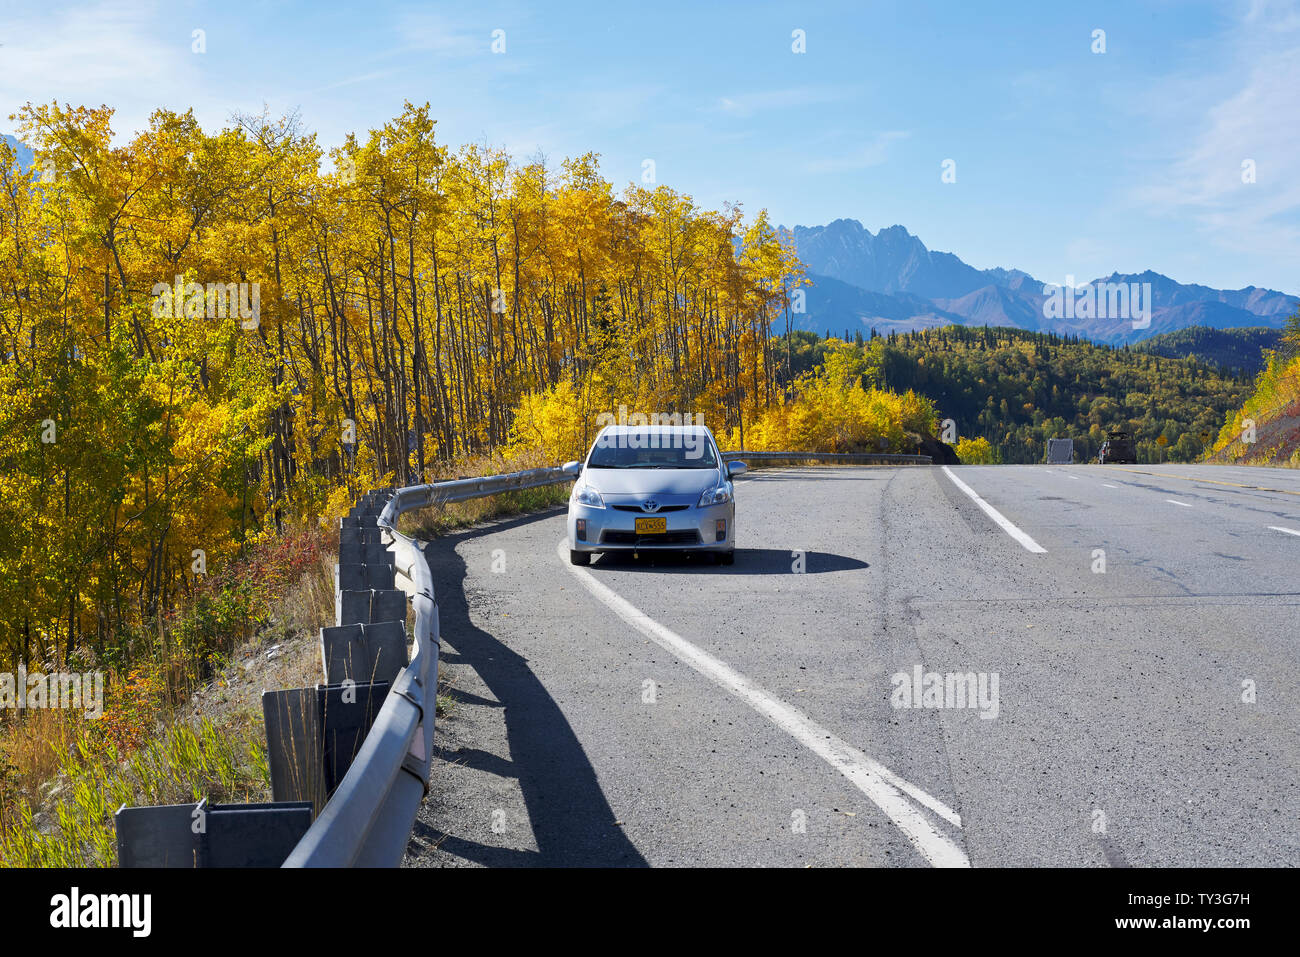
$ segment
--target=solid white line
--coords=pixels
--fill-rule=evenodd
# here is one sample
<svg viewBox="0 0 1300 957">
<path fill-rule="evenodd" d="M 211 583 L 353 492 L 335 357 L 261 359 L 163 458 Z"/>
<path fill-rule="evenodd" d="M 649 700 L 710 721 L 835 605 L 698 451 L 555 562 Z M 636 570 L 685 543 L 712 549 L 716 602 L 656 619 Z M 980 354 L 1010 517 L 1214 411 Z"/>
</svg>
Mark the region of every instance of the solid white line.
<svg viewBox="0 0 1300 957">
<path fill-rule="evenodd" d="M 646 615 L 586 570 L 569 564 L 567 538 L 557 543 L 557 556 L 590 592 L 630 626 L 745 703 L 838 770 L 882 810 L 932 866 L 969 867 L 970 862 L 962 847 L 937 829 L 921 811 L 908 801 L 908 797 L 960 829 L 960 816 L 937 799 L 902 778 L 726 664 Z"/>
<path fill-rule="evenodd" d="M 1045 554 L 1046 550 L 983 499 L 972 489 L 961 480 L 946 465 L 941 468 L 955 484 L 976 503 L 979 507 L 1005 531 L 1025 548 L 1031 552 Z"/>
<path fill-rule="evenodd" d="M 1288 528 L 1276 526 L 1267 526 L 1272 530 L 1277 531 L 1296 536 L 1300 536 L 1300 531 L 1295 530 Z"/>
<path fill-rule="evenodd" d="M 1184 503 L 1176 500 L 1170 499 L 1166 499 L 1167 502 L 1184 507 L 1194 507 L 1188 503 Z"/>
</svg>

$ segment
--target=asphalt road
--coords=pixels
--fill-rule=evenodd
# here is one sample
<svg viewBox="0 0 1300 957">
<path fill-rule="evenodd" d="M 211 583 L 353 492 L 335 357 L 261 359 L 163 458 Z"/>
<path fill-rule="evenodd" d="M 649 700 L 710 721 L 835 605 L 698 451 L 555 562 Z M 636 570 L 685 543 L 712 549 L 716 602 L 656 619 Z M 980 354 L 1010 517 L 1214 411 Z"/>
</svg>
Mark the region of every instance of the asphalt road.
<svg viewBox="0 0 1300 957">
<path fill-rule="evenodd" d="M 427 549 L 440 605 L 444 665 L 458 703 L 438 727 L 439 756 L 408 854 L 407 866 L 525 865 L 716 866 L 1298 865 L 1300 854 L 1300 474 L 1281 470 L 1224 467 L 1080 465 L 779 469 L 754 472 L 737 482 L 737 557 L 733 567 L 674 557 L 601 557 L 587 570 L 568 566 L 562 510 L 509 520 L 434 542 Z M 943 691 L 947 675 L 973 677 L 971 701 Z"/>
</svg>

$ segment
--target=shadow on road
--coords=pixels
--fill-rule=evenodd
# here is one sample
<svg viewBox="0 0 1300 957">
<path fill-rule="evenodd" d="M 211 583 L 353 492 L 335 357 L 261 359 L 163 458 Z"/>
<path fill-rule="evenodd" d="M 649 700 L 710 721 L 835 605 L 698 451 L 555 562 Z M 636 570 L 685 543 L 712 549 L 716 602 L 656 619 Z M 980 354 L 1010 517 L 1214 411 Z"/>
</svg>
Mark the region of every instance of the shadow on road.
<svg viewBox="0 0 1300 957">
<path fill-rule="evenodd" d="M 483 533 L 480 528 L 433 540 L 425 549 L 439 608 L 440 630 L 460 661 L 472 666 L 504 708 L 510 759 L 478 750 L 438 754 L 446 761 L 464 764 L 501 775 L 517 777 L 538 848 L 536 852 L 486 845 L 457 835 L 444 833 L 419 820 L 414 835 L 444 851 L 489 867 L 530 866 L 566 866 L 633 867 L 649 865 L 619 826 L 600 788 L 594 770 L 560 708 L 535 676 L 525 659 L 472 622 L 465 593 L 466 565 L 455 548 L 463 538 Z M 498 531 L 553 517 L 560 508 L 491 524 Z M 419 843 L 412 841 L 411 853 L 420 853 Z"/>
<path fill-rule="evenodd" d="M 636 554 L 624 551 L 603 553 L 593 561 L 592 570 L 604 568 L 632 571 L 661 571 L 675 569 L 688 570 L 692 573 L 723 575 L 787 575 L 794 572 L 798 554 L 789 549 L 736 548 L 734 565 L 714 565 L 712 556 L 701 552 L 644 551 Z M 803 551 L 802 556 L 804 574 L 813 574 L 848 571 L 869 568 L 869 563 L 847 556 L 817 551 Z"/>
</svg>

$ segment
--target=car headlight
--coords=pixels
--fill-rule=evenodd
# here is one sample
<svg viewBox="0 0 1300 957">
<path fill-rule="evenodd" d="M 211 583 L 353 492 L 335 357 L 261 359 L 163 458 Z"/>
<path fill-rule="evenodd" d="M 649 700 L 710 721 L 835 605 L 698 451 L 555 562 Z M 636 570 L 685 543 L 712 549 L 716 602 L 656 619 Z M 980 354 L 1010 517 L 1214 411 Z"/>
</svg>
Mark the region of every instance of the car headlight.
<svg viewBox="0 0 1300 957">
<path fill-rule="evenodd" d="M 699 501 L 697 507 L 706 507 L 730 502 L 732 497 L 729 487 L 723 485 L 708 490 L 704 492 Z"/>
<path fill-rule="evenodd" d="M 595 508 L 604 508 L 605 504 L 602 497 L 598 491 L 590 486 L 585 485 L 575 489 L 573 498 L 576 503 Z"/>
</svg>

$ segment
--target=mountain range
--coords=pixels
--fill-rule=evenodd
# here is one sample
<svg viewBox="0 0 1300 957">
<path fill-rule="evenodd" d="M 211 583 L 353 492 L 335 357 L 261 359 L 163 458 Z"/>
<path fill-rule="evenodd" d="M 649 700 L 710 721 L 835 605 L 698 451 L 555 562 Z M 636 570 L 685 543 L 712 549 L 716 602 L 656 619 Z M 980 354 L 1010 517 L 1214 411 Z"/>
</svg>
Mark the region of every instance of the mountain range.
<svg viewBox="0 0 1300 957">
<path fill-rule="evenodd" d="M 1254 286 L 1238 290 L 1220 290 L 1196 284 L 1184 284 L 1150 270 L 1139 273 L 1117 273 L 1091 280 L 1094 288 L 1104 283 L 1151 284 L 1150 327 L 1134 329 L 1132 318 L 1108 316 L 1075 317 L 1072 310 L 1051 310 L 1045 283 L 1018 269 L 976 269 L 951 253 L 934 251 L 899 224 L 872 233 L 855 220 L 838 219 L 824 226 L 781 228 L 793 243 L 813 285 L 804 288 L 804 312 L 791 315 L 792 327 L 836 336 L 874 328 L 881 333 L 929 328 L 951 324 L 1002 326 L 1083 337 L 1097 342 L 1119 345 L 1194 326 L 1222 329 L 1246 327 L 1282 328 L 1300 297 Z"/>
</svg>

